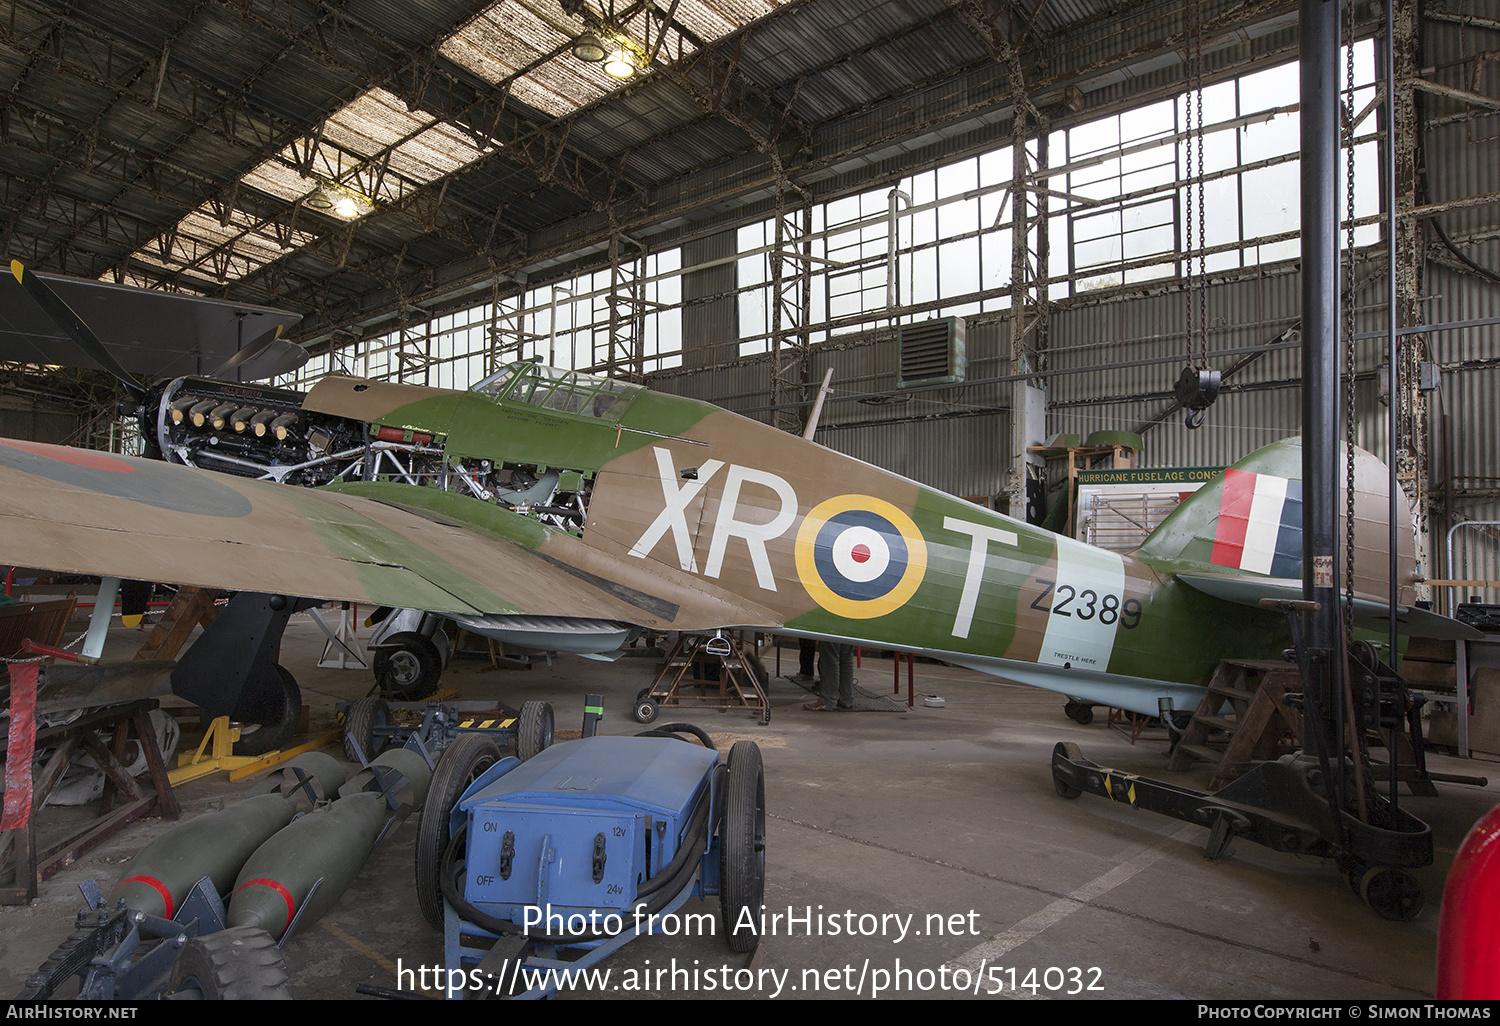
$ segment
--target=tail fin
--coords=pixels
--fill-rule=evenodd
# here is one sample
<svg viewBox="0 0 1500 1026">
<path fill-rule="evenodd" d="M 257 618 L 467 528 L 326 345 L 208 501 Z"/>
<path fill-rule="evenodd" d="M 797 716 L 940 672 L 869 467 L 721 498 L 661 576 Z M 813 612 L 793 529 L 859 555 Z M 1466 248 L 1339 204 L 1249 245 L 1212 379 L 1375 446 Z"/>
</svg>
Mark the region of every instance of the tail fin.
<svg viewBox="0 0 1500 1026">
<path fill-rule="evenodd" d="M 1184 501 L 1143 543 L 1136 555 L 1151 565 L 1169 564 L 1172 570 L 1299 579 L 1302 575 L 1302 519 L 1301 438 L 1287 438 L 1253 452 Z M 1389 594 L 1389 476 L 1384 464 L 1370 453 L 1355 449 L 1355 594 L 1384 602 Z M 1406 524 L 1398 532 L 1397 570 L 1403 604 L 1414 602 L 1417 572 L 1414 525 Z M 1344 475 L 1340 475 L 1338 564 L 1343 562 L 1345 522 Z"/>
</svg>

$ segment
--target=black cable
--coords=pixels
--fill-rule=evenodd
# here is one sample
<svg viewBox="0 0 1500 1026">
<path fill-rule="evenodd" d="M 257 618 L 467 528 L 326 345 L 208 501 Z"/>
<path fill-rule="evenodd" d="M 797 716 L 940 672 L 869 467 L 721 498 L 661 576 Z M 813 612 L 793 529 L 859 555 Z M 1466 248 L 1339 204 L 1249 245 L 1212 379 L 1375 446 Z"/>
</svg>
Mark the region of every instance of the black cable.
<svg viewBox="0 0 1500 1026">
<path fill-rule="evenodd" d="M 634 735 L 636 737 L 658 737 L 685 740 L 676 736 L 678 732 L 690 733 L 700 741 L 704 747 L 712 751 L 718 751 L 707 733 L 695 725 L 687 723 L 668 723 Z"/>
<path fill-rule="evenodd" d="M 1428 217 L 1428 219 L 1443 245 L 1455 257 L 1477 274 L 1496 283 L 1500 283 L 1500 275 L 1495 272 L 1480 265 L 1458 250 L 1455 245 L 1443 230 L 1436 216 Z"/>
</svg>

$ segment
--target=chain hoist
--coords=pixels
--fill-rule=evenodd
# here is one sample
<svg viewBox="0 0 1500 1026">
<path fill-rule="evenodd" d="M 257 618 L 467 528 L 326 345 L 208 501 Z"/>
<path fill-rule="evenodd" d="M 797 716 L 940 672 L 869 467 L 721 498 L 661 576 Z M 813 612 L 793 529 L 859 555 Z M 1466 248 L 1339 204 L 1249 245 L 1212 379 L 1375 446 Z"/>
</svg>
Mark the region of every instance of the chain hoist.
<svg viewBox="0 0 1500 1026">
<path fill-rule="evenodd" d="M 1345 469 L 1346 498 L 1344 628 L 1346 637 L 1352 637 L 1354 596 L 1355 496 L 1356 375 L 1355 318 L 1355 154 L 1354 5 L 1346 2 L 1345 47 L 1345 94 L 1343 110 L 1346 171 L 1344 280 L 1342 294 L 1342 310 L 1344 331 Z"/>
<path fill-rule="evenodd" d="M 1186 193 L 1188 209 L 1184 213 L 1186 252 L 1184 263 L 1189 281 L 1187 291 L 1187 360 L 1175 387 L 1176 400 L 1188 411 L 1183 422 L 1189 430 L 1201 427 L 1206 409 L 1217 399 L 1221 381 L 1220 372 L 1208 368 L 1207 336 L 1206 219 L 1205 209 L 1203 83 L 1202 60 L 1202 16 L 1199 4 L 1187 4 L 1187 73 L 1190 95 L 1183 97 L 1187 124 L 1184 170 L 1188 178 Z M 1192 270 L 1195 252 L 1197 261 L 1196 275 Z"/>
</svg>

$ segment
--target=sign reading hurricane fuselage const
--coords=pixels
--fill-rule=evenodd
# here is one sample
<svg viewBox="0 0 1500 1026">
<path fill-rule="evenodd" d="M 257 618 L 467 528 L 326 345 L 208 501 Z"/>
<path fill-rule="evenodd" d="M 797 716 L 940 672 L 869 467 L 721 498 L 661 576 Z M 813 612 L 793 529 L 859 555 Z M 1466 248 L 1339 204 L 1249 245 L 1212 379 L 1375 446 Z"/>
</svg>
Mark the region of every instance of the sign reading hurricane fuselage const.
<svg viewBox="0 0 1500 1026">
<path fill-rule="evenodd" d="M 0 439 L 0 560 L 49 569 L 430 610 L 491 630 L 573 630 L 617 644 L 634 630 L 760 629 L 922 653 L 1095 703 L 1156 715 L 1162 698 L 1189 710 L 1221 658 L 1277 658 L 1287 643 L 1281 615 L 1259 608 L 1261 598 L 1301 597 L 1300 452 L 1296 438 L 1258 449 L 1190 497 L 1132 555 L 1109 552 L 1028 525 L 708 404 L 570 371 L 518 362 L 467 393 L 328 375 L 306 394 L 184 377 L 151 390 L 140 415 L 151 461 Z M 1385 468 L 1362 451 L 1355 464 L 1357 613 L 1384 616 L 1388 538 Z M 1399 555 L 1402 630 L 1451 637 L 1464 628 L 1414 607 L 1412 532 L 1402 531 Z"/>
</svg>

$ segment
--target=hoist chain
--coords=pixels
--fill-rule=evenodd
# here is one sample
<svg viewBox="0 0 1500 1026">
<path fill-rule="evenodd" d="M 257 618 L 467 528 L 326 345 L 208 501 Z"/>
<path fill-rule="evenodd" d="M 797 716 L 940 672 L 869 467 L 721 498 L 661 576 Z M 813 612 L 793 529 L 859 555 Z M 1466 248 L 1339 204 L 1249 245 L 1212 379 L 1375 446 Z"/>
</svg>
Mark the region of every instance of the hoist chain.
<svg viewBox="0 0 1500 1026">
<path fill-rule="evenodd" d="M 1355 522 L 1356 354 L 1355 341 L 1355 171 L 1354 126 L 1355 112 L 1354 76 L 1354 3 L 1345 0 L 1345 94 L 1343 110 L 1346 174 L 1345 273 L 1343 287 L 1343 302 L 1346 423 L 1345 464 L 1346 512 L 1344 617 L 1346 637 L 1353 629 Z"/>
</svg>

